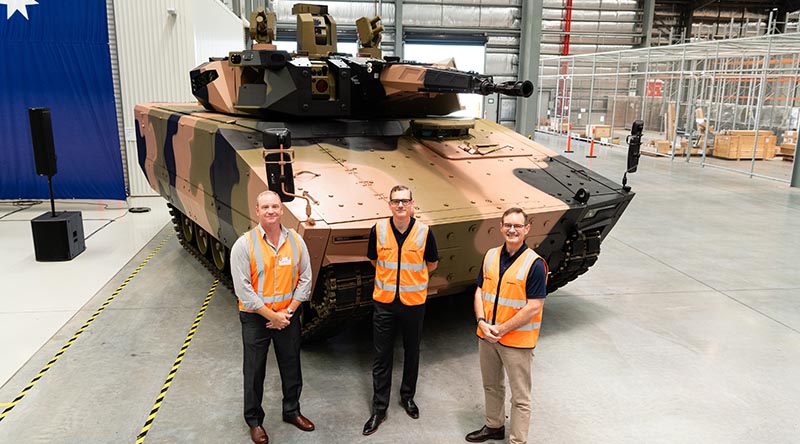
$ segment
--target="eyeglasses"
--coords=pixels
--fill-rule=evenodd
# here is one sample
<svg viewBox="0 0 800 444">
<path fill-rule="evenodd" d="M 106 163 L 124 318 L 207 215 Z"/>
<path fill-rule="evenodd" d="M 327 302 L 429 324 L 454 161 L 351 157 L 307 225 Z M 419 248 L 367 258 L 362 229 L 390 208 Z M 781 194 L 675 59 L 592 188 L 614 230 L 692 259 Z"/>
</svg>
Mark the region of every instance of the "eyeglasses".
<svg viewBox="0 0 800 444">
<path fill-rule="evenodd" d="M 405 206 L 409 205 L 411 201 L 411 199 L 391 199 L 390 201 L 391 205 L 396 206 L 400 206 L 398 205 L 403 204 Z"/>
<path fill-rule="evenodd" d="M 513 228 L 516 230 L 520 230 L 524 228 L 525 226 L 526 225 L 519 224 L 515 224 L 503 223 L 502 226 L 504 229 L 509 230 Z"/>
</svg>

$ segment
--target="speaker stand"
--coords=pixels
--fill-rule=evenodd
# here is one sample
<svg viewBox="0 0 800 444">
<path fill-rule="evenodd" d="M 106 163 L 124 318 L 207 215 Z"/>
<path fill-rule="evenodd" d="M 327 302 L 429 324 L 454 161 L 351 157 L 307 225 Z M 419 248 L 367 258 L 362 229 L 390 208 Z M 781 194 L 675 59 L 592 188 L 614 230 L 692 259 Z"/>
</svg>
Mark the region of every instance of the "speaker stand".
<svg viewBox="0 0 800 444">
<path fill-rule="evenodd" d="M 56 217 L 55 207 L 54 202 L 54 196 L 52 182 L 52 175 L 48 175 L 48 180 L 50 199 L 51 207 L 51 211 L 52 217 Z"/>
</svg>

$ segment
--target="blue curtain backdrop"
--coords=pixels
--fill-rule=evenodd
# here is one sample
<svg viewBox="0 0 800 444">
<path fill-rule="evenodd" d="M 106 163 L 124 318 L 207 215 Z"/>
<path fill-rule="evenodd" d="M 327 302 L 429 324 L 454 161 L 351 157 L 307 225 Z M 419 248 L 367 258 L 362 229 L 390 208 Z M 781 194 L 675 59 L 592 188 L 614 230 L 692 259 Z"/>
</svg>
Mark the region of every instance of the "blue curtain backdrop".
<svg viewBox="0 0 800 444">
<path fill-rule="evenodd" d="M 49 107 L 51 111 L 58 171 L 53 180 L 55 198 L 87 198 L 126 199 L 111 72 L 105 0 L 19 0 L 0 2 L 0 199 L 39 199 L 49 197 L 47 179 L 36 175 L 27 109 L 31 107 Z"/>
</svg>

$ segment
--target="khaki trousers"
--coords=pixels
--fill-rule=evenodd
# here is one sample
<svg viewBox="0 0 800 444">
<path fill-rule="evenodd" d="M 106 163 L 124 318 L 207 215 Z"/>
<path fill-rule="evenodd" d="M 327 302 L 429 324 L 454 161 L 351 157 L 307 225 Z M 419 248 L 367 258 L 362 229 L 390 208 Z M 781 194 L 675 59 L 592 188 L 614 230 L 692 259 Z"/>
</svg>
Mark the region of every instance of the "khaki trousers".
<svg viewBox="0 0 800 444">
<path fill-rule="evenodd" d="M 498 343 L 489 343 L 484 340 L 479 340 L 479 355 L 485 398 L 485 417 L 486 427 L 497 428 L 505 425 L 505 389 L 504 380 L 507 375 L 511 392 L 511 404 L 509 444 L 527 444 L 531 412 L 531 367 L 534 354 L 532 349 L 521 349 L 504 346 Z"/>
</svg>

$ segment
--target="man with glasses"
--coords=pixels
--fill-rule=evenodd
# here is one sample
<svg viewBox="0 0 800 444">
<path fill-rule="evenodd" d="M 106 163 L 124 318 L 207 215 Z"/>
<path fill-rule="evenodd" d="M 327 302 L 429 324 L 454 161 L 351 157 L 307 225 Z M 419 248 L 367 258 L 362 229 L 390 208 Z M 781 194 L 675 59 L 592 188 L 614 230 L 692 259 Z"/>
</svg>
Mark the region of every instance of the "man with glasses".
<svg viewBox="0 0 800 444">
<path fill-rule="evenodd" d="M 373 338 L 375 353 L 373 368 L 373 395 L 372 412 L 363 429 L 363 435 L 373 434 L 385 419 L 390 396 L 394 342 L 398 330 L 402 332 L 404 355 L 404 363 L 400 403 L 408 415 L 417 420 L 420 411 L 414 401 L 419 365 L 419 352 L 429 277 L 429 273 L 436 268 L 439 257 L 434 237 L 429 227 L 414 218 L 414 203 L 411 192 L 406 186 L 396 185 L 389 193 L 389 206 L 392 216 L 379 222 L 372 228 L 369 239 L 367 256 L 376 268 L 374 293 Z"/>
<path fill-rule="evenodd" d="M 479 340 L 479 357 L 485 397 L 485 425 L 480 429 L 467 434 L 465 439 L 470 442 L 483 442 L 489 440 L 503 440 L 505 436 L 505 401 L 504 370 L 507 375 L 511 392 L 510 433 L 509 444 L 527 444 L 531 407 L 531 368 L 533 353 L 539 334 L 547 282 L 547 263 L 525 244 L 525 238 L 531 228 L 525 211 L 517 207 L 506 210 L 502 217 L 501 230 L 505 240 L 504 245 L 490 249 L 486 254 L 478 275 L 474 304 Z"/>
</svg>

